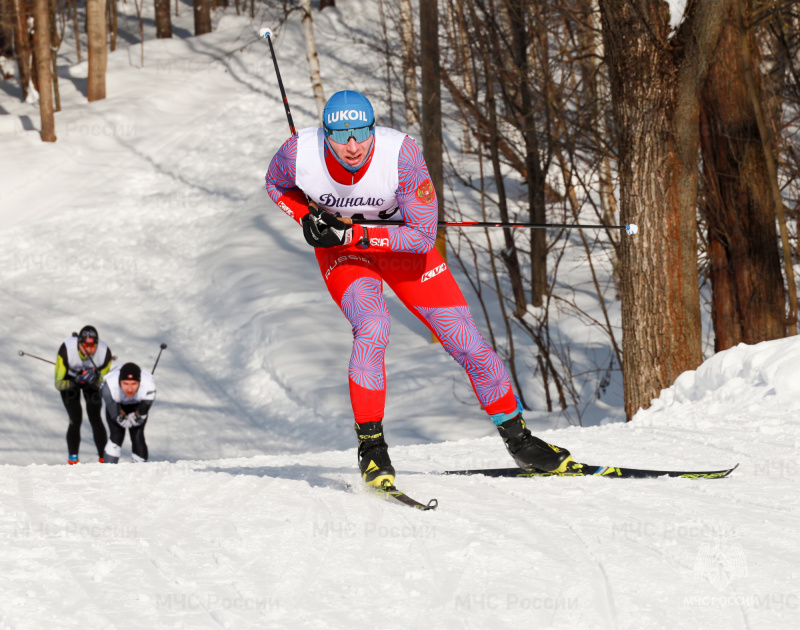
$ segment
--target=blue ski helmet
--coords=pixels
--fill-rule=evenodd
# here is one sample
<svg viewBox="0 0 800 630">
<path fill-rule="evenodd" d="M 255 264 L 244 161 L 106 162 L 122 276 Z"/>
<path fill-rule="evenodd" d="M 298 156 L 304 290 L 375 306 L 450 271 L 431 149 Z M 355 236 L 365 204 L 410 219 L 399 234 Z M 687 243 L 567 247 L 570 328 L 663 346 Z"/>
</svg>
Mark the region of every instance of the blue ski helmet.
<svg viewBox="0 0 800 630">
<path fill-rule="evenodd" d="M 374 131 L 375 122 L 373 109 L 368 99 L 362 94 L 355 91 L 345 90 L 335 93 L 327 102 L 323 111 L 323 126 L 326 136 L 340 144 L 346 144 L 351 136 L 358 142 L 365 142 Z"/>
</svg>

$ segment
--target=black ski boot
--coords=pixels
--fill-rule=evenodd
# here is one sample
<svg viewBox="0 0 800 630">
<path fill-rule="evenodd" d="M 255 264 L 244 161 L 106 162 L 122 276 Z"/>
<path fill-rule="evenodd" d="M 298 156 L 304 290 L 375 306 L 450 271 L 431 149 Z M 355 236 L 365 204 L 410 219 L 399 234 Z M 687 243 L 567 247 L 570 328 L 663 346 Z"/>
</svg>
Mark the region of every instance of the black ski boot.
<svg viewBox="0 0 800 630">
<path fill-rule="evenodd" d="M 508 420 L 497 427 L 509 453 L 520 468 L 526 469 L 531 468 L 546 472 L 565 472 L 573 461 L 568 450 L 549 444 L 534 436 L 526 427 L 521 413 L 514 418 Z"/>
<path fill-rule="evenodd" d="M 359 441 L 358 450 L 358 462 L 362 478 L 366 484 L 377 487 L 393 486 L 395 474 L 388 452 L 388 448 L 383 435 L 382 421 L 369 423 L 355 424 L 355 430 Z"/>
</svg>

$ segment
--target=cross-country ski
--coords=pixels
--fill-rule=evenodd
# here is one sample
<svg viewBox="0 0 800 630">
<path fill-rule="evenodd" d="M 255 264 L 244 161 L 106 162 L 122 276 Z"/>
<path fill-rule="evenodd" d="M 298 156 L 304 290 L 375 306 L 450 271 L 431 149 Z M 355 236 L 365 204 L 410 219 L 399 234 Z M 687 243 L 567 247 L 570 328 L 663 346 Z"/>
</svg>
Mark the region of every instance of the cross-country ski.
<svg viewBox="0 0 800 630">
<path fill-rule="evenodd" d="M 732 468 L 713 471 L 656 470 L 582 464 L 577 463 L 565 471 L 557 472 L 515 468 L 473 469 L 445 471 L 444 475 L 480 475 L 488 477 L 522 478 L 545 477 L 579 477 L 592 476 L 608 478 L 635 478 L 640 479 L 666 477 L 678 477 L 688 479 L 720 479 L 728 476 L 737 468 L 738 464 Z"/>
</svg>

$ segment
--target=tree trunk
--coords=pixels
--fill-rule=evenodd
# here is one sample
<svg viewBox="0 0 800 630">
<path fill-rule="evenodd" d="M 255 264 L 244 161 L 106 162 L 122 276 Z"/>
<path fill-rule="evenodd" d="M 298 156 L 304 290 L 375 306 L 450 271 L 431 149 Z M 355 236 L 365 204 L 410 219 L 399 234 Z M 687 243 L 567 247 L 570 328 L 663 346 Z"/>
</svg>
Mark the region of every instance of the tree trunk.
<svg viewBox="0 0 800 630">
<path fill-rule="evenodd" d="M 113 53 L 116 49 L 116 44 L 118 29 L 117 27 L 118 23 L 118 19 L 117 0 L 107 0 L 107 9 L 109 40 L 109 50 Z"/>
<path fill-rule="evenodd" d="M 599 15 L 596 5 L 596 0 L 583 0 L 580 23 L 576 30 L 585 57 L 581 63 L 582 71 L 582 83 L 586 86 L 585 99 L 592 104 L 589 123 L 602 143 L 597 151 L 603 155 L 598 170 L 598 188 L 601 210 L 600 217 L 602 223 L 609 226 L 617 224 L 617 209 L 611 165 L 610 149 L 606 148 L 612 145 L 607 118 L 601 108 L 601 104 L 607 102 L 609 86 L 607 81 L 602 80 L 601 69 L 604 58 L 604 53 Z M 614 254 L 611 260 L 616 299 L 619 299 L 619 292 L 621 269 L 619 256 L 620 234 L 618 230 L 608 230 L 607 235 L 614 248 Z"/>
<path fill-rule="evenodd" d="M 51 75 L 54 100 L 54 112 L 61 112 L 60 94 L 57 71 L 57 52 L 60 47 L 61 41 L 59 38 L 57 24 L 57 0 L 48 0 L 48 20 L 50 44 Z"/>
<path fill-rule="evenodd" d="M 418 97 L 416 77 L 416 71 L 417 65 L 415 52 L 416 48 L 416 42 L 414 36 L 413 14 L 410 0 L 400 0 L 399 4 L 400 16 L 404 97 L 406 120 L 408 125 L 416 125 L 420 120 L 420 112 L 418 102 Z"/>
<path fill-rule="evenodd" d="M 778 180 L 778 169 L 774 155 L 777 145 L 773 139 L 770 126 L 767 122 L 760 96 L 761 89 L 756 80 L 756 72 L 753 68 L 753 58 L 759 58 L 749 46 L 742 46 L 740 50 L 744 81 L 750 98 L 759 132 L 766 171 L 775 214 L 778 221 L 784 258 L 784 267 L 788 292 L 787 334 L 792 336 L 797 334 L 798 312 L 798 300 L 793 265 L 793 261 L 782 197 Z M 736 21 L 740 31 L 745 32 L 743 0 L 734 0 Z M 752 28 L 749 23 L 746 28 Z"/>
<path fill-rule="evenodd" d="M 194 26 L 195 36 L 206 34 L 212 32 L 211 23 L 210 0 L 193 0 L 194 16 Z"/>
<path fill-rule="evenodd" d="M 39 100 L 41 120 L 41 139 L 45 142 L 56 142 L 54 119 L 50 51 L 49 0 L 35 0 L 33 5 L 34 17 L 34 44 L 39 91 Z"/>
<path fill-rule="evenodd" d="M 73 26 L 76 48 L 77 55 L 77 59 L 79 63 L 82 61 L 82 57 L 80 35 L 80 31 L 78 21 L 78 4 L 77 0 L 71 0 Z"/>
<path fill-rule="evenodd" d="M 522 133 L 524 141 L 527 191 L 530 222 L 542 224 L 546 222 L 545 197 L 545 178 L 539 160 L 539 145 L 535 126 L 534 111 L 530 88 L 529 47 L 531 39 L 526 21 L 527 7 L 520 7 L 518 0 L 506 0 L 512 34 L 512 43 L 518 88 L 520 110 L 518 126 Z M 547 246 L 545 229 L 530 230 L 531 252 L 530 262 L 531 280 L 531 304 L 536 307 L 541 307 L 547 290 Z M 536 19 L 538 28 L 543 28 L 541 19 Z M 547 41 L 546 33 L 541 39 Z M 541 13 L 535 17 L 542 18 Z"/>
<path fill-rule="evenodd" d="M 490 135 L 488 144 L 493 174 L 497 191 L 497 198 L 500 221 L 504 223 L 510 222 L 505 184 L 501 164 L 498 139 L 500 132 L 496 112 L 496 103 L 491 74 L 492 68 L 488 59 L 484 58 L 487 87 L 487 104 L 489 111 L 489 131 Z M 507 269 L 514 298 L 515 308 L 514 314 L 520 318 L 527 312 L 527 306 L 520 263 L 512 229 L 503 228 L 503 234 L 505 247 L 499 254 Z"/>
<path fill-rule="evenodd" d="M 86 0 L 86 11 L 88 42 L 88 81 L 87 96 L 89 102 L 105 99 L 106 95 L 106 86 L 105 78 L 107 62 L 105 0 Z"/>
<path fill-rule="evenodd" d="M 623 338 L 625 409 L 628 420 L 641 408 L 645 408 L 684 371 L 696 368 L 702 360 L 700 310 L 697 271 L 696 222 L 699 140 L 699 96 L 730 0 L 698 0 L 690 4 L 679 30 L 670 39 L 669 8 L 660 0 L 600 0 L 605 49 L 610 71 L 613 108 L 619 134 L 621 215 L 624 223 L 637 223 L 641 231 L 637 237 L 623 239 L 621 254 L 623 273 L 621 290 Z"/>
<path fill-rule="evenodd" d="M 309 65 L 311 82 L 317 107 L 319 120 L 322 121 L 322 115 L 326 101 L 322 83 L 320 66 L 314 34 L 313 23 L 310 0 L 300 0 L 300 4 L 303 15 L 302 20 L 306 49 L 307 60 Z"/>
<path fill-rule="evenodd" d="M 733 347 L 742 341 L 742 331 L 740 314 L 738 306 L 734 273 L 729 251 L 729 241 L 724 232 L 712 227 L 711 223 L 715 224 L 720 221 L 721 217 L 711 218 L 715 208 L 706 208 L 706 215 L 709 222 L 708 241 L 709 274 L 712 288 L 711 317 L 715 336 L 714 347 L 715 352 Z"/>
<path fill-rule="evenodd" d="M 438 0 L 428 0 L 420 4 L 421 67 L 422 101 L 421 132 L 424 155 L 436 194 L 438 205 L 438 217 L 440 221 L 444 220 L 443 171 L 440 64 L 438 33 Z M 446 235 L 443 227 L 438 227 L 435 246 L 444 261 L 447 257 L 446 246 Z M 433 341 L 438 341 L 434 334 Z"/>
<path fill-rule="evenodd" d="M 454 37 L 451 43 L 456 63 L 456 67 L 460 70 L 459 74 L 463 82 L 463 92 L 474 101 L 476 97 L 473 82 L 474 68 L 472 62 L 472 53 L 468 36 L 463 3 L 459 0 L 449 0 L 451 6 L 450 12 L 453 17 L 454 31 Z M 467 117 L 462 117 L 462 151 L 469 152 L 473 150 L 472 131 Z"/>
<path fill-rule="evenodd" d="M 27 100 L 32 79 L 31 51 L 30 34 L 27 19 L 28 14 L 27 9 L 27 2 L 24 0 L 12 0 L 14 12 L 14 43 L 15 49 L 23 101 Z"/>
<path fill-rule="evenodd" d="M 755 38 L 752 30 L 746 33 L 739 30 L 732 11 L 728 15 L 702 97 L 701 129 L 706 218 L 709 238 L 712 288 L 712 317 L 715 335 L 715 351 L 725 350 L 741 342 L 752 344 L 785 336 L 784 306 L 785 298 L 769 179 L 754 109 L 745 83 L 740 51 L 745 45 L 755 51 Z"/>
<path fill-rule="evenodd" d="M 393 48 L 392 43 L 387 26 L 387 18 L 385 8 L 389 0 L 378 0 L 378 4 L 380 21 L 380 46 L 384 59 L 384 80 L 386 88 L 386 96 L 385 101 L 388 105 L 389 111 L 388 126 L 394 128 L 395 126 L 393 90 L 393 76 L 395 72 L 395 64 L 396 52 Z"/>
<path fill-rule="evenodd" d="M 11 0 L 0 0 L 0 55 L 11 58 L 13 56 L 14 48 L 13 21 L 13 5 Z M 0 80 L 4 77 L 0 76 Z"/>
<path fill-rule="evenodd" d="M 441 92 L 439 46 L 438 37 L 438 0 L 428 0 L 420 4 L 421 73 L 422 101 L 421 132 L 424 155 L 439 204 L 439 221 L 444 219 L 443 172 Z M 446 260 L 445 233 L 443 228 L 438 229 L 436 243 L 437 250 Z"/>
<path fill-rule="evenodd" d="M 137 25 L 140 43 L 140 67 L 144 68 L 144 33 L 142 15 L 144 4 L 144 0 L 134 0 L 134 4 L 137 15 Z"/>
<path fill-rule="evenodd" d="M 170 8 L 170 0 L 154 0 L 154 4 L 156 28 L 156 35 L 158 39 L 167 38 L 171 38 L 172 36 Z"/>
<path fill-rule="evenodd" d="M 320 0 L 320 10 L 322 10 L 328 7 L 336 7 L 335 0 Z"/>
</svg>

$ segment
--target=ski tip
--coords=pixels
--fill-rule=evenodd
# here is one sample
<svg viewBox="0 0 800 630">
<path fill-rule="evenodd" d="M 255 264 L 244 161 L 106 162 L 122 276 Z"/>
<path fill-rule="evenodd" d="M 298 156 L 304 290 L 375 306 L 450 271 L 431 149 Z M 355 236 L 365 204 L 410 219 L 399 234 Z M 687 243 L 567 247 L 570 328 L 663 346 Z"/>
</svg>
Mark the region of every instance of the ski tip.
<svg viewBox="0 0 800 630">
<path fill-rule="evenodd" d="M 380 487 L 374 486 L 367 486 L 383 498 L 410 507 L 423 511 L 435 510 L 438 506 L 438 500 L 434 498 L 430 500 L 427 504 L 419 502 L 406 494 L 395 486 L 387 483 Z"/>
</svg>

